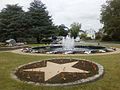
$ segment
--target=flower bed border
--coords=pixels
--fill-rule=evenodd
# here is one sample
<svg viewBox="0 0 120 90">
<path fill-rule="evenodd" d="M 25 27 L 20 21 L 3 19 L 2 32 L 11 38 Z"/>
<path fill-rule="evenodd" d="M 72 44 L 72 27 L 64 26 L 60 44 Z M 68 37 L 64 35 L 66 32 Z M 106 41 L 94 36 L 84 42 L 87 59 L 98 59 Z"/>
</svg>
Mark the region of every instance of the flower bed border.
<svg viewBox="0 0 120 90">
<path fill-rule="evenodd" d="M 30 81 L 28 82 L 28 81 L 22 81 L 15 75 L 15 73 L 20 68 L 26 65 L 33 64 L 34 63 L 40 62 L 40 61 L 35 61 L 35 62 L 27 63 L 27 64 L 22 65 L 16 68 L 15 70 L 12 71 L 11 75 L 13 79 L 17 80 L 17 81 L 23 82 L 28 84 L 40 85 L 40 86 L 71 86 L 71 85 L 79 85 L 79 84 L 84 84 L 84 83 L 92 82 L 102 77 L 104 75 L 104 67 L 103 66 L 95 62 L 92 61 L 86 60 L 85 59 L 81 59 L 81 60 L 87 61 L 96 64 L 98 67 L 99 70 L 98 70 L 98 74 L 94 75 L 95 76 L 89 77 L 85 79 L 81 79 L 73 82 L 69 82 L 69 83 L 63 83 L 63 84 L 60 83 L 60 84 L 35 83 L 35 82 Z M 47 59 L 47 60 L 54 60 L 54 59 Z M 75 59 L 75 60 L 80 60 L 80 59 Z M 41 61 L 44 61 L 44 60 L 41 60 Z M 57 60 L 58 58 L 56 58 Z M 68 57 L 67 59 L 69 59 Z M 63 58 L 62 59 L 63 59 Z M 66 58 L 65 58 L 66 59 Z M 74 58 L 73 58 L 74 59 Z"/>
</svg>

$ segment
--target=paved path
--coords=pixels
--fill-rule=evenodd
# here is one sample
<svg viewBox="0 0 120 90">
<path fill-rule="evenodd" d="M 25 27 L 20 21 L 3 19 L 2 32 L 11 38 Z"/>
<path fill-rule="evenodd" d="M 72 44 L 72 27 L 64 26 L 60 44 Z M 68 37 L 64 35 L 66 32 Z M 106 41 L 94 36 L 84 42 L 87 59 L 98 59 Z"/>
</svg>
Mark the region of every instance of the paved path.
<svg viewBox="0 0 120 90">
<path fill-rule="evenodd" d="M 35 72 L 33 71 L 38 72 L 44 72 L 45 74 L 45 81 L 46 81 L 59 74 L 62 72 L 71 72 L 74 73 L 72 72 L 81 73 L 85 73 L 83 74 L 88 73 L 90 72 L 88 71 L 84 71 L 86 70 L 78 69 L 71 66 L 73 66 L 78 63 L 78 61 L 74 62 L 67 63 L 63 64 L 59 64 L 47 61 L 47 66 L 46 67 L 42 67 L 29 69 L 25 69 L 22 71 L 28 72 L 26 71 L 31 72 Z"/>
</svg>

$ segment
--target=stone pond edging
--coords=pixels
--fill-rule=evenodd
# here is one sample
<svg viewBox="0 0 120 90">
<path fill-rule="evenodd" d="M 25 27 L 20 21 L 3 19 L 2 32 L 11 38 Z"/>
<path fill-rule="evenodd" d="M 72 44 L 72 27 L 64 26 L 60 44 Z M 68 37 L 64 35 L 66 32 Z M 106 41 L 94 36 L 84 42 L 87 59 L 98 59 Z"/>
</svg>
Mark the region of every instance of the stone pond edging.
<svg viewBox="0 0 120 90">
<path fill-rule="evenodd" d="M 27 53 L 21 52 L 21 50 L 20 49 L 9 51 L 7 52 L 10 52 L 18 54 L 25 55 L 38 56 L 89 56 L 102 55 L 107 55 L 116 54 L 120 53 L 120 49 L 118 48 L 116 48 L 116 51 L 103 53 L 99 53 L 89 54 L 46 54 L 32 53 Z"/>
</svg>

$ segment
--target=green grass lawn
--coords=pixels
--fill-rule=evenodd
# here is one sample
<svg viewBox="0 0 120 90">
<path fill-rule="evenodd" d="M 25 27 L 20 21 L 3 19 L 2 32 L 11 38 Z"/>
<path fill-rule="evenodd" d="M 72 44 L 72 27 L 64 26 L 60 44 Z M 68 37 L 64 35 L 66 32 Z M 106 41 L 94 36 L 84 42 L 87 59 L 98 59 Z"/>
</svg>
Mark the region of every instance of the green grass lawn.
<svg viewBox="0 0 120 90">
<path fill-rule="evenodd" d="M 63 56 L 65 57 L 57 56 L 33 56 L 21 55 L 8 52 L 0 52 L 0 90 L 120 90 L 120 54 L 109 55 L 97 56 Z M 19 82 L 11 78 L 11 75 L 10 75 L 12 71 L 13 70 L 17 67 L 23 64 L 29 63 L 30 62 L 42 60 L 47 59 L 51 59 L 54 58 L 71 58 L 86 59 L 97 62 L 98 63 L 104 66 L 105 70 L 105 74 L 104 74 L 103 78 L 100 79 L 94 82 L 89 83 L 80 85 L 63 87 L 47 87 L 31 85 L 21 82 Z M 120 45 L 117 45 L 117 47 L 120 47 Z M 114 43 L 113 46 L 115 46 Z"/>
</svg>

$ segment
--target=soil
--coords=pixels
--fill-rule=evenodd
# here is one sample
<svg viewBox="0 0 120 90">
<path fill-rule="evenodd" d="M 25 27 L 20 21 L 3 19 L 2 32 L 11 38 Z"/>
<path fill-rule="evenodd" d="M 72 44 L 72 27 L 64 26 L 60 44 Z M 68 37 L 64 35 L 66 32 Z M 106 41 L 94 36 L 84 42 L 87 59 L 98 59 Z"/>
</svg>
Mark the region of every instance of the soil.
<svg viewBox="0 0 120 90">
<path fill-rule="evenodd" d="M 25 65 L 19 68 L 18 69 L 15 73 L 15 74 L 17 77 L 18 78 L 23 81 L 25 81 L 37 83 L 48 83 L 53 84 L 62 83 L 66 83 L 73 82 L 78 80 L 85 79 L 87 78 L 95 75 L 98 74 L 98 66 L 95 64 L 89 61 L 82 60 L 70 59 L 55 59 L 51 60 L 47 60 L 33 63 Z M 23 71 L 26 69 L 39 68 L 45 67 L 48 65 L 46 65 L 48 61 L 51 62 L 59 64 L 63 64 L 77 61 L 79 62 L 72 66 L 73 67 L 79 69 L 86 70 L 84 71 L 89 71 L 89 73 L 80 73 L 66 72 L 62 72 L 58 74 L 50 79 L 46 81 L 45 82 L 44 77 L 45 73 L 43 72 L 39 72 L 33 71 L 34 72 L 29 71 L 27 72 Z"/>
</svg>

